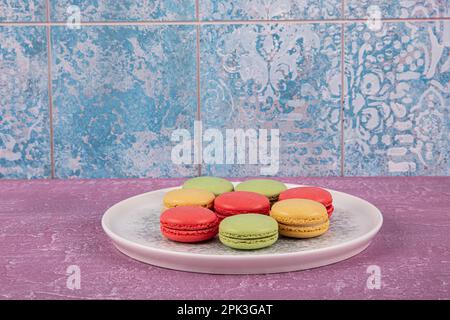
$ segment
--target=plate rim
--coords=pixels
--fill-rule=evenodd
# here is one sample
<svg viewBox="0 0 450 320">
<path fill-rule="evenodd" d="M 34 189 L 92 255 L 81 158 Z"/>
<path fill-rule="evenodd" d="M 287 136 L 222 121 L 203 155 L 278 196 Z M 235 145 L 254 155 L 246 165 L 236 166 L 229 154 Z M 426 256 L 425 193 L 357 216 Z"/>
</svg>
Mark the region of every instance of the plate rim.
<svg viewBox="0 0 450 320">
<path fill-rule="evenodd" d="M 249 260 L 273 258 L 273 257 L 306 256 L 312 254 L 319 254 L 342 249 L 356 244 L 361 245 L 370 241 L 378 233 L 382 226 L 384 221 L 381 211 L 374 205 L 368 201 L 359 197 L 343 192 L 327 188 L 323 189 L 339 194 L 352 197 L 364 202 L 375 209 L 375 213 L 379 220 L 377 225 L 370 231 L 352 240 L 327 247 L 310 250 L 293 252 L 263 254 L 255 255 L 246 255 L 224 254 L 218 255 L 199 253 L 194 253 L 175 251 L 171 251 L 148 246 L 127 239 L 118 235 L 109 228 L 106 221 L 113 208 L 127 201 L 145 196 L 157 192 L 163 192 L 181 187 L 179 186 L 157 189 L 132 196 L 122 200 L 109 207 L 104 213 L 101 220 L 101 224 L 103 229 L 106 234 L 113 242 L 130 247 L 138 248 L 146 252 L 151 253 L 170 255 L 181 257 L 186 257 L 200 259 L 219 259 L 228 260 L 232 259 L 241 260 Z M 312 186 L 309 185 L 286 183 L 287 186 L 299 187 L 302 186 Z M 231 182 L 241 182 L 232 180 Z"/>
</svg>

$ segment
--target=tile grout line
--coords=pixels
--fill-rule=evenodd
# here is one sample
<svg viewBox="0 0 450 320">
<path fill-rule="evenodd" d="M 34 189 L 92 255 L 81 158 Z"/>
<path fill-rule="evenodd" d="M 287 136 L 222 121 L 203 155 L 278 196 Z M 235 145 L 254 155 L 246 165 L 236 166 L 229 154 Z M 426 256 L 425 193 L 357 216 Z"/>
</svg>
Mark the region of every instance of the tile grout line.
<svg viewBox="0 0 450 320">
<path fill-rule="evenodd" d="M 197 113 L 196 118 L 197 122 L 202 120 L 201 115 L 201 94 L 200 83 L 201 85 L 200 78 L 200 24 L 196 24 L 196 76 L 197 98 Z M 200 21 L 199 4 L 199 0 L 195 0 L 195 8 L 196 22 L 199 23 Z M 197 170 L 197 175 L 200 176 L 202 175 L 202 162 L 199 162 Z M 198 152 L 201 153 L 202 151 L 201 143 L 198 143 Z M 202 159 L 201 155 L 199 158 Z M 202 137 L 199 138 L 202 139 Z"/>
<path fill-rule="evenodd" d="M 340 142 L 341 152 L 340 163 L 340 176 L 344 178 L 345 155 L 344 128 L 345 106 L 345 23 L 341 23 L 341 83 L 341 90 L 340 113 L 341 114 L 340 121 Z M 341 11 L 342 9 L 341 15 L 343 20 L 345 20 L 345 12 L 346 4 L 345 0 L 341 0 Z"/>
<path fill-rule="evenodd" d="M 367 18 L 343 18 L 341 19 L 308 19 L 276 20 L 272 19 L 262 20 L 228 20 L 202 21 L 198 19 L 191 21 L 179 21 L 175 20 L 161 21 L 97 21 L 87 22 L 81 21 L 80 26 L 118 26 L 161 25 L 227 25 L 242 24 L 246 25 L 263 24 L 335 24 L 362 23 L 367 22 Z M 450 17 L 429 17 L 427 18 L 382 18 L 381 22 L 421 22 L 444 21 L 449 21 Z M 0 26 L 65 26 L 66 22 L 57 21 L 53 22 L 14 22 L 0 22 Z"/>
<path fill-rule="evenodd" d="M 47 78 L 48 84 L 47 88 L 48 92 L 48 104 L 49 120 L 50 150 L 51 172 L 51 179 L 55 179 L 55 172 L 54 149 L 54 141 L 53 118 L 53 105 L 52 82 L 52 61 L 51 38 L 51 26 L 46 24 L 47 55 Z M 49 0 L 46 0 L 46 18 L 47 22 L 50 21 L 50 5 Z"/>
</svg>

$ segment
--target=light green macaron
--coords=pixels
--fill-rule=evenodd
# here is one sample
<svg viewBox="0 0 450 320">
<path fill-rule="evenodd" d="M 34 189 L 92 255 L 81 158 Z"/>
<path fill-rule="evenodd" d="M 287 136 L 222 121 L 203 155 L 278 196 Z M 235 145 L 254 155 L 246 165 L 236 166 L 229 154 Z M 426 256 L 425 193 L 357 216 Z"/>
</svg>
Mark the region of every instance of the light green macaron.
<svg viewBox="0 0 450 320">
<path fill-rule="evenodd" d="M 283 183 L 279 181 L 275 180 L 267 179 L 251 179 L 253 180 L 248 180 L 237 185 L 235 189 L 237 191 L 246 191 L 255 192 L 263 195 L 267 197 L 271 203 L 277 202 L 279 194 L 287 189 L 287 186 Z"/>
<path fill-rule="evenodd" d="M 219 225 L 219 238 L 222 243 L 227 246 L 235 249 L 248 250 L 258 249 L 270 246 L 278 240 L 278 224 L 276 220 L 269 216 L 258 214 L 253 214 L 249 213 L 236 215 L 225 218 Z"/>
<path fill-rule="evenodd" d="M 229 181 L 225 179 L 216 177 L 206 176 L 201 176 L 203 177 L 198 177 L 186 180 L 183 185 L 183 189 L 200 189 L 208 191 L 213 193 L 217 196 L 223 194 L 221 193 L 230 192 L 234 190 L 233 184 Z"/>
</svg>

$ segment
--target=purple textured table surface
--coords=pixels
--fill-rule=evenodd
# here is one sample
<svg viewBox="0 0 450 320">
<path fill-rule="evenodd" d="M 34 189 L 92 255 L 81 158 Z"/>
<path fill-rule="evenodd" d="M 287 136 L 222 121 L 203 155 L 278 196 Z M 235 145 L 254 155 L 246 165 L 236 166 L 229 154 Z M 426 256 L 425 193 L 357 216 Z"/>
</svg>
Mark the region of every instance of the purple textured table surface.
<svg viewBox="0 0 450 320">
<path fill-rule="evenodd" d="M 200 299 L 343 299 L 450 298 L 450 178 L 442 177 L 397 178 L 301 178 L 283 179 L 287 182 L 319 185 L 359 196 L 377 205 L 384 215 L 384 225 L 370 247 L 357 256 L 336 264 L 304 271 L 269 275 L 212 275 L 173 271 L 137 262 L 118 252 L 103 232 L 99 221 L 105 210 L 115 203 L 130 196 L 160 188 L 179 185 L 182 179 L 105 180 L 80 180 L 0 181 L 0 299 L 77 299 L 81 298 Z M 67 289 L 67 268 L 71 265 L 79 265 L 81 273 L 81 289 Z M 381 289 L 367 289 L 367 268 L 372 265 L 380 266 Z"/>
</svg>

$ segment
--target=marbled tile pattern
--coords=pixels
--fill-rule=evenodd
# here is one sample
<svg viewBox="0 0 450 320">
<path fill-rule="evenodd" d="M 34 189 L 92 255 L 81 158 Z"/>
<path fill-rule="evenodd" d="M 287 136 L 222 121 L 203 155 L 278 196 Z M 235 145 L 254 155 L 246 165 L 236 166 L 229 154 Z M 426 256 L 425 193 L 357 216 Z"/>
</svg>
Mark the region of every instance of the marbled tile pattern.
<svg viewBox="0 0 450 320">
<path fill-rule="evenodd" d="M 42 178 L 50 176 L 50 151 L 47 79 L 47 62 L 45 28 L 35 27 L 0 27 L 0 161 L 0 178 Z"/>
<path fill-rule="evenodd" d="M 220 129 L 276 128 L 280 129 L 280 170 L 278 174 L 283 176 L 298 175 L 337 175 L 340 171 L 340 71 L 340 40 L 341 30 L 339 25 L 318 24 L 310 25 L 261 25 L 244 25 L 204 26 L 201 31 L 201 85 L 202 117 L 206 128 L 212 127 Z M 204 173 L 228 176 L 260 175 L 260 165 L 204 165 Z"/>
<path fill-rule="evenodd" d="M 52 27 L 53 61 L 53 95 L 54 107 L 56 175 L 63 178 L 72 177 L 97 178 L 110 177 L 145 177 L 189 176 L 194 174 L 193 168 L 173 165 L 170 160 L 171 146 L 170 137 L 173 129 L 191 127 L 196 114 L 195 65 L 195 30 L 192 26 L 105 27 L 84 27 L 78 31 L 60 27 Z"/>
<path fill-rule="evenodd" d="M 378 10 L 383 18 L 423 18 L 450 17 L 450 0 L 346 0 L 345 13 L 345 18 L 364 18 L 373 15 L 374 10 Z"/>
<path fill-rule="evenodd" d="M 225 129 L 279 129 L 281 137 L 278 176 L 308 176 L 347 175 L 450 175 L 450 4 L 450 0 L 170 0 L 48 0 L 51 22 L 75 21 L 74 16 L 79 8 L 81 21 L 101 23 L 97 26 L 70 29 L 63 26 L 52 26 L 54 133 L 56 177 L 150 177 L 189 176 L 197 174 L 193 165 L 172 164 L 170 154 L 176 143 L 169 141 L 173 130 L 187 128 L 192 132 L 194 119 L 200 106 L 204 129 L 219 128 L 226 138 Z M 51 176 L 50 131 L 45 27 L 20 27 L 16 23 L 46 22 L 46 0 L 0 0 L 0 23 L 9 27 L 0 28 L 0 178 L 38 178 Z M 243 164 L 203 164 L 203 173 L 230 176 L 261 175 L 263 165 L 248 164 Z M 376 18 L 377 9 L 382 19 L 416 19 L 384 23 L 365 24 L 345 21 L 345 44 L 341 43 L 341 23 L 325 23 L 331 19 L 355 19 Z M 197 3 L 200 21 L 200 74 L 196 73 L 196 27 L 182 21 L 196 21 Z M 341 46 L 345 46 L 345 113 L 341 115 Z M 136 22 L 158 22 L 157 25 L 136 27 Z M 325 20 L 311 24 L 285 20 Z M 418 22 L 417 18 L 431 18 L 435 20 Z M 198 89 L 201 105 L 197 105 Z"/>
<path fill-rule="evenodd" d="M 379 32 L 370 31 L 365 24 L 350 24 L 346 32 L 346 87 L 348 91 L 345 115 L 346 122 L 345 137 L 345 175 L 450 175 L 450 117 L 450 21 L 436 22 L 418 23 L 385 23 Z"/>
<path fill-rule="evenodd" d="M 104 0 L 100 1 L 94 0 L 50 0 L 51 4 L 51 16 L 53 21 L 66 21 L 75 11 L 68 9 L 71 6 L 77 6 L 81 15 L 81 21 L 126 21 L 173 20 L 195 20 L 195 0 L 147 0 L 143 1 L 125 0 Z"/>
<path fill-rule="evenodd" d="M 200 11 L 201 19 L 206 20 L 245 20 L 280 19 L 320 19 L 341 18 L 341 0 L 248 0 L 238 0 L 234 1 L 220 0 L 200 0 Z"/>
<path fill-rule="evenodd" d="M 0 0 L 0 22 L 41 22 L 45 21 L 46 17 L 46 4 L 45 0 Z"/>
</svg>

